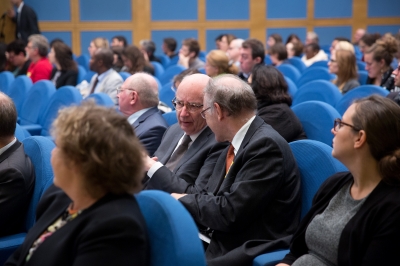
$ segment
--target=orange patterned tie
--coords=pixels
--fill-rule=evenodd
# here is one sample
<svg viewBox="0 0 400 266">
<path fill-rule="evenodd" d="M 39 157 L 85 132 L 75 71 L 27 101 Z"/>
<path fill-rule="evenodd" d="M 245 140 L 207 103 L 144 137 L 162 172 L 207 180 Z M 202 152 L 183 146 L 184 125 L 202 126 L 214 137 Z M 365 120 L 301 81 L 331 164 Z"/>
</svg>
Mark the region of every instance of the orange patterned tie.
<svg viewBox="0 0 400 266">
<path fill-rule="evenodd" d="M 232 144 L 229 147 L 228 152 L 226 158 L 226 174 L 227 174 L 233 162 L 235 154 L 234 153 L 234 148 Z"/>
</svg>

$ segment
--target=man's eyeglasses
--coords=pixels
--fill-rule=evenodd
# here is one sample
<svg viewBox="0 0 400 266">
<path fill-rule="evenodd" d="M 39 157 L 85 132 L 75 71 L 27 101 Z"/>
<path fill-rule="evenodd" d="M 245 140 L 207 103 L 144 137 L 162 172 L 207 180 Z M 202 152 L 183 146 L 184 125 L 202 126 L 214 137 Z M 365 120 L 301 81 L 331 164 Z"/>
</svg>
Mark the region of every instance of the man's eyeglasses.
<svg viewBox="0 0 400 266">
<path fill-rule="evenodd" d="M 194 112 L 198 111 L 199 109 L 203 107 L 203 104 L 187 103 L 182 102 L 184 101 L 178 101 L 175 97 L 172 101 L 172 103 L 177 111 L 178 111 L 182 110 L 184 106 L 186 106 L 186 110 L 191 113 Z"/>
<path fill-rule="evenodd" d="M 340 119 L 338 118 L 334 120 L 334 124 L 333 128 L 336 133 L 343 125 L 351 127 L 352 129 L 356 131 L 360 131 L 362 129 L 359 129 L 352 125 L 344 122 Z"/>
<path fill-rule="evenodd" d="M 116 90 L 118 95 L 119 94 L 123 91 L 126 90 L 135 91 L 135 90 L 130 88 L 124 89 L 120 86 L 121 87 L 117 87 Z"/>
<path fill-rule="evenodd" d="M 200 113 L 203 119 L 206 119 L 205 112 L 209 110 L 211 107 L 209 107 L 207 108 L 202 111 L 200 112 L 202 113 Z"/>
</svg>

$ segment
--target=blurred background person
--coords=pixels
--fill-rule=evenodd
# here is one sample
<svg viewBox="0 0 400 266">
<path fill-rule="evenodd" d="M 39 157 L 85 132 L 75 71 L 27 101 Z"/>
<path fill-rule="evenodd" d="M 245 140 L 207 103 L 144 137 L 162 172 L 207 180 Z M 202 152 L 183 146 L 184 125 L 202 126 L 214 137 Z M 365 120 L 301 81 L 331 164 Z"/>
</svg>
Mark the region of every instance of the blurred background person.
<svg viewBox="0 0 400 266">
<path fill-rule="evenodd" d="M 150 40 L 141 40 L 140 43 L 140 49 L 144 55 L 146 60 L 149 61 L 153 61 L 157 62 L 161 64 L 161 60 L 159 58 L 155 56 L 156 46 L 154 42 Z"/>
<path fill-rule="evenodd" d="M 270 60 L 271 58 L 272 63 L 274 66 L 278 66 L 284 63 L 289 63 L 287 59 L 288 59 L 288 55 L 286 47 L 282 42 L 281 42 L 273 45 L 269 50 Z"/>
<path fill-rule="evenodd" d="M 357 46 L 358 46 L 361 39 L 364 35 L 366 32 L 366 30 L 361 28 L 360 28 L 358 29 L 357 29 L 353 37 L 353 44 Z"/>
<path fill-rule="evenodd" d="M 254 92 L 257 99 L 257 115 L 261 117 L 266 123 L 270 125 L 288 142 L 307 138 L 300 122 L 290 107 L 292 103 L 292 99 L 288 93 L 288 86 L 282 74 L 273 66 L 258 65 L 253 68 L 251 76 L 249 78 L 249 82 Z"/>
<path fill-rule="evenodd" d="M 310 31 L 312 32 L 308 32 L 307 31 L 305 44 L 306 46 L 312 43 L 319 44 L 319 39 L 318 35 L 314 32 Z"/>
<path fill-rule="evenodd" d="M 117 35 L 112 38 L 111 47 L 126 47 L 128 46 L 128 42 L 126 38 L 125 37 L 121 35 Z M 104 48 L 106 48 L 105 46 Z"/>
<path fill-rule="evenodd" d="M 14 67 L 13 73 L 15 75 L 13 76 L 26 75 L 28 69 L 31 62 L 29 58 L 27 57 L 25 47 L 26 47 L 26 43 L 22 40 L 16 40 L 8 44 L 6 50 L 8 54 L 8 60 L 12 67 Z"/>
<path fill-rule="evenodd" d="M 50 61 L 54 66 L 52 71 L 50 80 L 51 80 L 57 89 L 63 86 L 69 85 L 73 86 L 77 86 L 78 76 L 78 67 L 76 62 L 74 61 L 72 51 L 69 46 L 62 42 L 55 42 L 51 48 L 48 56 Z"/>
<path fill-rule="evenodd" d="M 28 68 L 27 72 L 27 76 L 30 77 L 33 83 L 43 79 L 46 80 L 50 80 L 51 74 L 53 67 L 47 57 L 49 49 L 48 39 L 42 35 L 38 34 L 34 34 L 29 37 L 27 46 L 25 47 L 28 58 L 32 61 Z"/>
<path fill-rule="evenodd" d="M 193 68 L 197 69 L 204 68 L 205 66 L 205 62 L 204 62 L 198 57 L 200 52 L 200 47 L 199 43 L 196 39 L 192 38 L 188 38 L 188 39 L 183 40 L 181 48 L 179 52 L 179 59 L 178 64 L 183 66 L 187 68 Z"/>
<path fill-rule="evenodd" d="M 177 45 L 177 44 L 176 40 L 173 38 L 164 38 L 163 41 L 162 49 L 165 55 L 166 55 L 171 59 L 179 55 L 178 54 L 176 51 Z"/>
<path fill-rule="evenodd" d="M 218 50 L 223 50 L 221 51 L 227 52 L 229 48 L 229 46 L 232 41 L 233 40 L 237 38 L 234 35 L 230 34 L 221 34 L 223 35 L 219 35 L 216 40 L 216 45 Z"/>
<path fill-rule="evenodd" d="M 240 50 L 244 41 L 243 39 L 233 39 L 229 45 L 229 46 L 227 54 L 229 58 L 231 63 L 235 65 L 240 69 Z"/>
<path fill-rule="evenodd" d="M 290 42 L 286 44 L 286 48 L 288 56 L 288 58 L 297 57 L 301 58 L 303 54 L 304 45 L 300 42 L 296 42 L 294 43 Z"/>
<path fill-rule="evenodd" d="M 234 64 L 230 63 L 230 61 L 228 57 L 224 51 L 220 50 L 212 50 L 207 54 L 205 68 L 206 74 L 211 77 L 214 77 L 223 74 L 232 74 L 236 75 L 239 73 L 239 69 Z"/>
<path fill-rule="evenodd" d="M 363 58 L 366 51 L 382 36 L 378 33 L 374 33 L 374 34 L 369 33 L 365 33 L 361 38 L 359 42 L 359 48 L 362 54 L 363 54 Z M 364 59 L 363 60 L 364 62 Z"/>
<path fill-rule="evenodd" d="M 134 74 L 138 72 L 145 72 L 154 75 L 154 69 L 152 65 L 147 61 L 145 59 L 143 54 L 139 49 L 139 48 L 133 45 L 131 45 L 127 47 L 122 51 L 122 59 L 126 68 L 126 71 L 130 73 L 130 74 Z"/>
<path fill-rule="evenodd" d="M 360 86 L 358 80 L 357 67 L 355 55 L 351 51 L 343 50 L 333 50 L 330 61 L 328 62 L 329 72 L 336 75 L 336 79 L 332 81 L 339 89 L 342 94 L 344 94 L 350 90 L 359 86 Z"/>
<path fill-rule="evenodd" d="M 40 34 L 38 23 L 38 19 L 36 14 L 34 10 L 22 0 L 11 0 L 12 5 L 16 8 L 16 13 L 13 8 L 12 8 L 7 11 L 7 15 L 11 18 L 16 25 L 16 29 L 15 34 L 16 39 L 20 39 L 27 43 L 30 35 L 36 34 Z"/>
<path fill-rule="evenodd" d="M 312 43 L 306 45 L 304 50 L 304 54 L 305 53 L 301 59 L 307 67 L 318 61 L 323 61 L 328 60 L 328 56 L 327 55 L 320 47 L 317 43 L 312 42 Z"/>
<path fill-rule="evenodd" d="M 109 43 L 107 39 L 102 37 L 98 37 L 96 38 L 95 38 L 91 41 L 89 46 L 88 49 L 90 57 L 92 57 L 98 49 L 103 48 L 109 48 Z"/>
<path fill-rule="evenodd" d="M 110 49 L 112 49 L 114 58 L 113 65 L 113 69 L 118 72 L 127 70 L 126 69 L 126 67 L 124 67 L 124 63 L 122 59 L 122 52 L 124 48 L 120 46 L 114 46 Z"/>
<path fill-rule="evenodd" d="M 36 223 L 30 230 L 23 243 L 5 264 L 7 265 L 149 265 L 149 245 L 145 222 L 133 193 L 140 191 L 143 174 L 142 148 L 135 135 L 133 129 L 126 119 L 111 108 L 100 107 L 91 102 L 77 106 L 65 108 L 59 114 L 53 124 L 52 134 L 55 139 L 56 146 L 52 152 L 51 162 L 54 173 L 54 183 L 44 194 L 39 204 Z"/>
<path fill-rule="evenodd" d="M 356 100 L 347 110 L 341 119 L 335 119 L 332 131 L 334 135 L 332 155 L 346 166 L 349 172 L 340 172 L 330 177 L 322 184 L 314 197 L 312 207 L 304 217 L 292 239 L 289 254 L 276 266 L 325 265 L 396 265 L 398 261 L 398 243 L 400 235 L 400 199 L 399 195 L 400 191 L 400 107 L 391 100 L 376 95 Z"/>
<path fill-rule="evenodd" d="M 278 43 L 282 43 L 282 39 L 281 35 L 277 34 L 278 33 L 274 33 L 270 35 L 267 40 L 267 49 L 269 49 L 274 45 Z"/>
</svg>

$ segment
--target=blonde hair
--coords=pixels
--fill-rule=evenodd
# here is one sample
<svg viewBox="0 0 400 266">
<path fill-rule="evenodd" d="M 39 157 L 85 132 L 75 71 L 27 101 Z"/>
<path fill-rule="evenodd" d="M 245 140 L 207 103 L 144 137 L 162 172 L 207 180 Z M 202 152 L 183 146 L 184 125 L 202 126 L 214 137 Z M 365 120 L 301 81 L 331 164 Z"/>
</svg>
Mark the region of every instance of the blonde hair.
<svg viewBox="0 0 400 266">
<path fill-rule="evenodd" d="M 95 46 L 97 49 L 102 48 L 109 48 L 109 41 L 106 39 L 102 37 L 98 37 L 92 40 L 92 41 Z"/>
<path fill-rule="evenodd" d="M 349 43 L 351 42 L 343 41 L 339 41 L 335 46 L 335 50 L 346 50 L 352 52 L 354 54 L 355 54 L 355 50 L 353 44 Z"/>
<path fill-rule="evenodd" d="M 334 52 L 336 56 L 336 61 L 338 65 L 338 70 L 337 77 L 338 78 L 333 81 L 334 85 L 335 83 L 339 88 L 341 92 L 344 86 L 348 81 L 353 79 L 357 79 L 358 75 L 357 70 L 356 58 L 354 53 L 348 50 L 335 50 Z"/>
<path fill-rule="evenodd" d="M 376 43 L 371 46 L 366 52 L 366 54 L 374 53 L 373 54 L 373 60 L 379 62 L 384 59 L 386 67 L 390 66 L 391 63 L 393 59 L 395 53 L 397 53 L 398 45 L 396 40 L 393 36 L 389 35 L 385 35 L 383 39 L 377 40 Z"/>
<path fill-rule="evenodd" d="M 207 60 L 210 64 L 218 69 L 218 75 L 223 74 L 232 74 L 236 75 L 240 72 L 236 65 L 232 64 L 229 59 L 229 58 L 224 51 L 218 50 L 213 50 L 208 53 L 208 54 L 206 58 Z"/>
</svg>

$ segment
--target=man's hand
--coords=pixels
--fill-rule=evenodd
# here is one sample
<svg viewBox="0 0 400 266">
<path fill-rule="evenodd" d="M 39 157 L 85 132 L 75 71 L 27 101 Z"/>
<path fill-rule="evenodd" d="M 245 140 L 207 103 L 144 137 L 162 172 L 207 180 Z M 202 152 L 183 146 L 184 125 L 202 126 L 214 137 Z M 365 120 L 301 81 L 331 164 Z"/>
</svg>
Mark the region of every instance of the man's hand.
<svg viewBox="0 0 400 266">
<path fill-rule="evenodd" d="M 172 193 L 171 192 L 171 196 L 175 198 L 177 200 L 182 197 L 188 195 L 186 194 Z"/>
<path fill-rule="evenodd" d="M 158 157 L 154 157 L 150 158 L 145 151 L 143 154 L 143 157 L 145 169 L 146 173 L 154 164 L 154 163 L 158 161 Z"/>
<path fill-rule="evenodd" d="M 189 63 L 190 57 L 188 56 L 184 56 L 183 54 L 179 53 L 179 60 L 178 64 L 183 66 L 187 68 L 189 67 Z"/>
</svg>

